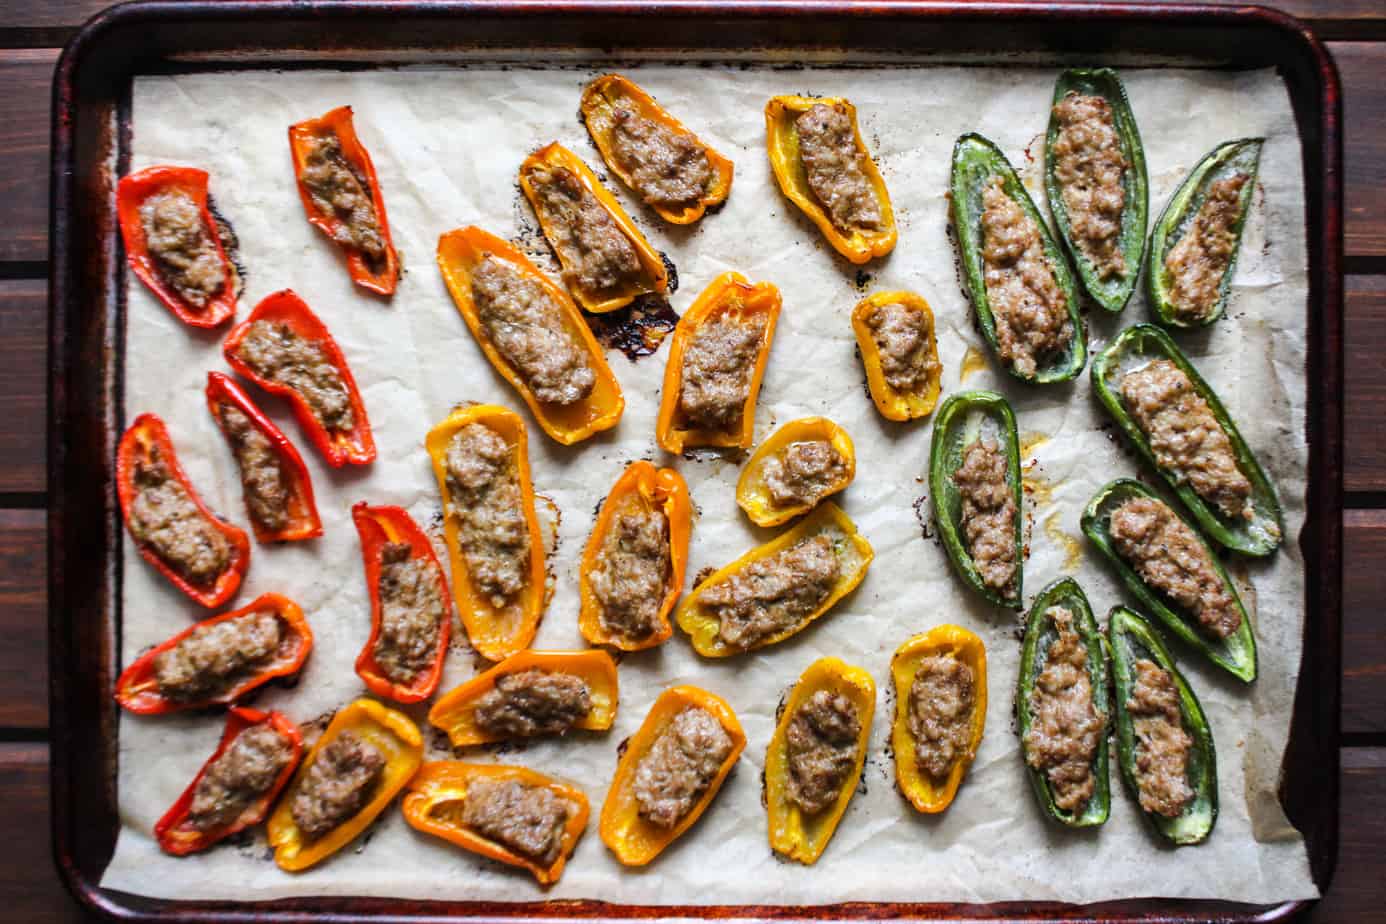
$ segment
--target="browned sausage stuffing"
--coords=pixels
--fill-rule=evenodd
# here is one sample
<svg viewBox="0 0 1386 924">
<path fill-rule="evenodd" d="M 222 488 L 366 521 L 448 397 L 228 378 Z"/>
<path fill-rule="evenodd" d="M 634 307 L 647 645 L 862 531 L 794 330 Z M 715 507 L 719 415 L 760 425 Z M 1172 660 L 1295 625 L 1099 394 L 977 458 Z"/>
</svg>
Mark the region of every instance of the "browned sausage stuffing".
<svg viewBox="0 0 1386 924">
<path fill-rule="evenodd" d="M 1055 804 L 1064 811 L 1079 812 L 1093 796 L 1096 783 L 1092 767 L 1105 727 L 1105 717 L 1095 707 L 1088 666 L 1088 650 L 1074 627 L 1074 614 L 1066 608 L 1054 605 L 1039 617 L 1052 623 L 1057 635 L 1044 654 L 1044 667 L 1037 676 L 1028 703 L 1032 723 L 1024 738 L 1025 758 L 1031 766 L 1044 772 L 1050 784 Z"/>
<path fill-rule="evenodd" d="M 378 587 L 381 627 L 373 653 L 374 659 L 388 679 L 407 686 L 422 672 L 431 667 L 437 657 L 438 637 L 447 614 L 440 588 L 440 571 L 438 565 L 427 557 L 414 555 L 412 547 L 406 543 L 387 543 L 382 548 Z"/>
<path fill-rule="evenodd" d="M 1006 192 L 1001 178 L 994 175 L 983 189 L 982 251 L 987 302 L 993 315 L 999 355 L 1023 375 L 1033 375 L 1040 363 L 1065 351 L 1075 334 L 1067 312 L 1067 300 L 1045 252 L 1041 232 L 1035 220 Z"/>
<path fill-rule="evenodd" d="M 339 223 L 333 235 L 335 241 L 358 250 L 368 262 L 378 264 L 385 259 L 386 247 L 368 182 L 345 157 L 340 140 L 334 131 L 315 136 L 308 148 L 301 178 L 315 207 L 324 215 L 335 217 Z"/>
<path fill-rule="evenodd" d="M 845 696 L 828 690 L 818 690 L 795 711 L 787 730 L 787 745 L 789 774 L 788 797 L 806 813 L 817 814 L 837 800 L 844 783 L 856 764 L 861 724 L 857 706 Z"/>
<path fill-rule="evenodd" d="M 659 614 L 667 594 L 671 567 L 668 519 L 662 510 L 649 507 L 634 495 L 626 495 L 611 519 L 588 578 L 594 595 L 601 604 L 598 616 L 601 625 L 607 631 L 631 640 L 647 638 L 658 629 Z"/>
<path fill-rule="evenodd" d="M 472 271 L 471 289 L 478 316 L 491 341 L 522 378 L 539 401 L 567 406 L 586 398 L 594 387 L 595 377 L 582 344 L 564 324 L 562 310 L 541 284 L 511 264 L 487 252 Z"/>
<path fill-rule="evenodd" d="M 1178 241 L 1165 257 L 1164 266 L 1169 282 L 1169 302 L 1176 318 L 1188 322 L 1203 321 L 1211 315 L 1220 297 L 1223 279 L 1231 264 L 1237 241 L 1237 223 L 1241 213 L 1240 199 L 1243 188 L 1250 178 L 1247 174 L 1238 173 L 1209 184 L 1203 204 Z"/>
<path fill-rule="evenodd" d="M 224 827 L 236 821 L 243 812 L 268 792 L 290 761 L 293 752 L 289 742 L 268 724 L 260 723 L 248 727 L 239 733 L 229 746 L 207 768 L 194 789 L 187 822 L 196 830 L 204 832 Z"/>
<path fill-rule="evenodd" d="M 559 166 L 534 165 L 526 173 L 534 195 L 533 203 L 546 236 L 563 264 L 563 276 L 568 286 L 595 292 L 609 291 L 625 286 L 641 273 L 642 267 L 634 245 L 602 204 L 572 170 Z"/>
<path fill-rule="evenodd" d="M 136 541 L 153 551 L 163 562 L 193 585 L 207 587 L 213 585 L 229 565 L 232 553 L 229 541 L 217 524 L 200 510 L 188 492 L 161 460 L 157 448 L 151 447 L 148 459 L 138 459 L 132 472 L 135 491 L 128 518 L 129 528 Z"/>
<path fill-rule="evenodd" d="M 1196 796 L 1186 779 L 1193 740 L 1183 727 L 1178 691 L 1171 674 L 1150 660 L 1141 659 L 1134 662 L 1135 674 L 1131 696 L 1125 705 L 1132 720 L 1136 743 L 1135 763 L 1140 806 L 1145 810 L 1169 817 L 1178 817 Z"/>
<path fill-rule="evenodd" d="M 975 676 L 970 666 L 952 657 L 939 655 L 923 658 L 909 690 L 908 727 L 915 743 L 915 756 L 920 770 L 935 778 L 945 778 L 967 755 L 971 746 L 973 713 L 976 700 Z"/>
<path fill-rule="evenodd" d="M 691 423 L 702 428 L 718 430 L 732 429 L 740 425 L 767 322 L 762 316 L 739 317 L 723 314 L 707 321 L 697 327 L 683 355 L 679 409 Z"/>
<path fill-rule="evenodd" d="M 610 137 L 614 156 L 630 176 L 631 185 L 647 204 L 659 206 L 682 206 L 695 203 L 706 194 L 713 172 L 706 150 L 691 133 L 676 130 L 652 119 L 645 118 L 629 107 L 617 107 L 613 113 L 613 128 Z"/>
<path fill-rule="evenodd" d="M 1054 170 L 1077 248 L 1093 266 L 1099 279 L 1123 278 L 1126 273 L 1125 257 L 1121 248 L 1120 234 L 1125 195 L 1123 176 L 1128 165 L 1123 153 L 1110 106 L 1105 98 L 1070 91 L 1054 109 L 1060 124 L 1053 150 L 1055 158 Z"/>
<path fill-rule="evenodd" d="M 812 506 L 842 484 L 847 475 L 847 461 L 828 440 L 793 441 L 784 450 L 769 457 L 764 464 L 763 476 L 772 501 L 777 506 Z"/>
<path fill-rule="evenodd" d="M 961 524 L 965 545 L 985 586 L 1005 595 L 1013 583 L 1016 569 L 1016 520 L 1018 513 L 1013 492 L 1008 481 L 1008 457 L 993 439 L 978 438 L 964 449 L 962 463 L 952 476 L 961 498 Z"/>
<path fill-rule="evenodd" d="M 259 319 L 252 324 L 237 349 L 237 355 L 258 376 L 290 388 L 303 398 L 318 421 L 329 431 L 350 431 L 354 425 L 354 417 L 348 390 L 340 372 L 319 344 L 299 336 L 287 324 Z"/>
<path fill-rule="evenodd" d="M 730 576 L 702 590 L 698 595 L 699 603 L 720 620 L 719 638 L 732 647 L 747 647 L 801 622 L 817 611 L 832 593 L 841 569 L 831 537 L 819 533 L 765 558 L 754 561 Z"/>
<path fill-rule="evenodd" d="M 140 204 L 139 214 L 147 248 L 159 275 L 184 301 L 197 308 L 202 308 L 225 287 L 226 265 L 198 206 L 191 197 L 181 191 L 169 190 L 149 196 Z"/>
<path fill-rule="evenodd" d="M 444 460 L 448 488 L 447 513 L 458 521 L 458 539 L 472 584 L 498 608 L 505 606 L 526 586 L 531 548 L 528 526 L 522 506 L 522 492 L 515 452 L 503 436 L 482 423 L 471 423 L 459 430 L 448 443 Z"/>
<path fill-rule="evenodd" d="M 863 161 L 869 157 L 857 147 L 854 125 L 846 107 L 839 103 L 830 106 L 818 103 L 796 118 L 795 123 L 798 135 L 799 151 L 809 187 L 826 211 L 833 225 L 843 232 L 879 230 L 883 221 L 880 203 L 863 167 Z"/>
<path fill-rule="evenodd" d="M 887 384 L 897 391 L 907 393 L 923 392 L 940 369 L 940 365 L 930 354 L 931 324 L 923 312 L 906 304 L 890 303 L 875 308 L 865 319 L 879 354 L 882 374 Z"/>
<path fill-rule="evenodd" d="M 463 825 L 529 859 L 547 865 L 555 861 L 562 849 L 567 821 L 577 811 L 574 803 L 544 786 L 532 786 L 513 780 L 494 780 L 481 777 L 469 781 L 460 819 Z"/>
<path fill-rule="evenodd" d="M 639 815 L 656 826 L 667 829 L 672 828 L 691 810 L 710 785 L 734 747 L 732 740 L 716 717 L 702 707 L 690 706 L 680 711 L 660 733 L 636 767 L 634 778 L 634 790 Z"/>
<path fill-rule="evenodd" d="M 376 746 L 349 730 L 343 730 L 319 751 L 307 770 L 302 783 L 292 797 L 291 812 L 294 822 L 307 839 L 314 840 L 329 832 L 356 814 L 369 800 L 385 770 L 387 759 Z"/>
<path fill-rule="evenodd" d="M 280 456 L 269 439 L 240 409 L 230 404 L 220 404 L 218 412 L 221 428 L 231 447 L 239 468 L 246 506 L 251 517 L 263 530 L 276 531 L 284 528 L 288 521 L 288 487 Z"/>
<path fill-rule="evenodd" d="M 477 701 L 474 716 L 477 726 L 487 733 L 507 737 L 526 737 L 564 733 L 588 715 L 592 706 L 590 688 L 582 678 L 561 672 L 531 669 L 497 677 L 494 688 Z"/>
<path fill-rule="evenodd" d="M 1109 533 L 1118 552 L 1147 584 L 1195 618 L 1198 626 L 1217 638 L 1227 638 L 1241 626 L 1241 611 L 1215 567 L 1207 548 L 1190 527 L 1161 500 L 1136 496 L 1113 510 L 1109 519 Z"/>
<path fill-rule="evenodd" d="M 192 701 L 212 697 L 232 688 L 252 676 L 274 659 L 287 636 L 283 625 L 277 614 L 261 611 L 197 627 L 179 643 L 155 656 L 153 666 L 156 683 L 163 696 L 176 701 Z"/>
<path fill-rule="evenodd" d="M 1254 515 L 1250 482 L 1238 466 L 1230 439 L 1188 376 L 1172 361 L 1161 359 L 1124 375 L 1120 384 L 1123 401 L 1138 425 L 1145 433 L 1158 465 L 1180 481 L 1186 481 L 1203 500 L 1213 505 L 1226 517 L 1251 519 Z"/>
</svg>

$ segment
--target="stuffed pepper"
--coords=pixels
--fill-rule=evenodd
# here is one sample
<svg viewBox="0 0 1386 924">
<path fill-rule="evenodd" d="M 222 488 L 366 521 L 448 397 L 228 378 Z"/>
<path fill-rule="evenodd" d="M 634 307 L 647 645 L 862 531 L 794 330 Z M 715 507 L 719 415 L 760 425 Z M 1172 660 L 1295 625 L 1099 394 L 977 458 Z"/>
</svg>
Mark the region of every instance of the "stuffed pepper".
<svg viewBox="0 0 1386 924">
<path fill-rule="evenodd" d="M 845 429 L 824 417 L 807 417 L 787 423 L 765 440 L 743 468 L 736 487 L 737 504 L 757 526 L 776 526 L 809 511 L 823 499 L 846 488 L 855 477 L 855 448 Z"/>
<path fill-rule="evenodd" d="M 624 866 L 642 866 L 649 863 L 698 820 L 713 800 L 744 748 L 746 737 L 732 708 L 718 696 L 696 687 L 680 686 L 665 690 L 654 703 L 638 731 L 626 742 L 603 806 L 599 827 L 602 840 Z"/>
<path fill-rule="evenodd" d="M 766 753 L 764 775 L 770 846 L 774 851 L 806 865 L 815 863 L 828 844 L 858 785 L 867 751 L 876 698 L 875 684 L 868 673 L 830 656 L 813 662 L 800 678 L 783 707 Z"/>
<path fill-rule="evenodd" d="M 350 277 L 357 286 L 382 295 L 393 295 L 401 269 L 393 243 L 380 186 L 370 155 L 356 134 L 351 106 L 341 106 L 317 118 L 291 125 L 287 132 L 300 196 L 308 220 L 345 251 Z"/>
<path fill-rule="evenodd" d="M 765 110 L 769 162 L 782 193 L 818 227 L 834 250 L 856 265 L 892 252 L 898 235 L 890 198 L 884 181 L 861 137 L 855 107 L 846 99 L 826 97 L 773 96 Z"/>
<path fill-rule="evenodd" d="M 125 431 L 118 446 L 116 465 L 117 493 L 125 523 L 141 557 L 190 598 L 210 609 L 221 605 L 234 596 L 250 563 L 250 543 L 244 531 L 217 516 L 202 502 L 180 465 L 166 427 L 159 416 L 144 413 Z"/>
<path fill-rule="evenodd" d="M 437 260 L 455 305 L 489 362 L 521 395 L 545 434 L 567 446 L 615 426 L 623 413 L 625 397 L 587 323 L 569 296 L 510 244 L 474 226 L 448 232 L 439 239 Z"/>
<path fill-rule="evenodd" d="M 160 714 L 232 703 L 274 679 L 298 673 L 314 645 L 312 631 L 299 605 L 281 595 L 263 594 L 247 606 L 196 623 L 137 658 L 117 679 L 115 697 L 119 705 L 136 714 Z"/>
<path fill-rule="evenodd" d="M 302 753 L 302 739 L 298 728 L 282 713 L 235 707 L 230 710 L 220 743 L 176 802 L 154 826 L 155 838 L 165 852 L 180 856 L 204 850 L 222 840 L 264 819 L 279 792 L 287 785 Z"/>
<path fill-rule="evenodd" d="M 409 782 L 422 763 L 423 743 L 419 730 L 409 718 L 372 700 L 359 699 L 339 709 L 303 761 L 268 822 L 267 833 L 278 867 L 290 872 L 304 871 L 346 846 L 362 833 Z"/>
<path fill-rule="evenodd" d="M 579 628 L 587 642 L 630 651 L 653 647 L 668 639 L 673 632 L 669 616 L 683 587 L 692 521 L 690 496 L 684 479 L 674 468 L 657 469 L 645 459 L 630 464 L 605 499 L 581 559 Z"/>
<path fill-rule="evenodd" d="M 708 208 L 720 205 L 729 195 L 733 177 L 733 163 L 707 145 L 655 101 L 646 91 L 623 75 L 607 74 L 593 80 L 584 91 L 579 109 L 591 138 L 611 171 L 663 219 L 674 224 L 689 224 L 700 219 Z"/>
<path fill-rule="evenodd" d="M 905 421 L 925 417 L 934 409 L 940 394 L 942 367 L 938 357 L 935 322 L 930 306 L 922 297 L 910 292 L 892 291 L 876 293 L 862 300 L 854 309 L 851 320 L 873 402 L 882 416 L 890 420 Z"/>
<path fill-rule="evenodd" d="M 657 421 L 657 438 L 661 447 L 675 454 L 699 446 L 749 448 L 752 442 L 756 404 L 781 305 L 780 293 L 772 283 L 750 284 L 739 273 L 729 272 L 717 278 L 703 291 L 677 324 L 667 361 Z"/>
</svg>

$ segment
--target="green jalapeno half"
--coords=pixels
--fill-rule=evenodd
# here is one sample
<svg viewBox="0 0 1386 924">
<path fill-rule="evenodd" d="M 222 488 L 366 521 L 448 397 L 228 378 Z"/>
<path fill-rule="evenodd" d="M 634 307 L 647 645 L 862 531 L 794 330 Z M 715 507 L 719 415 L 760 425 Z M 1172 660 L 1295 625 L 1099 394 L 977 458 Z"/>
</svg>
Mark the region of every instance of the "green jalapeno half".
<svg viewBox="0 0 1386 924">
<path fill-rule="evenodd" d="M 1099 826 L 1108 820 L 1110 803 L 1107 724 L 1111 717 L 1107 660 L 1105 645 L 1084 592 L 1073 578 L 1062 578 L 1047 586 L 1035 600 L 1029 613 L 1022 651 L 1015 705 L 1022 752 L 1031 785 L 1042 808 L 1050 817 L 1070 827 Z M 1094 754 L 1090 766 L 1094 784 L 1092 794 L 1084 801 L 1068 809 L 1058 805 L 1061 798 L 1046 770 L 1031 762 L 1030 732 L 1035 720 L 1033 699 L 1038 679 L 1050 661 L 1050 652 L 1061 634 L 1049 611 L 1057 607 L 1067 610 L 1072 616 L 1071 626 L 1086 653 L 1085 669 L 1090 687 L 1092 705 L 1101 723 Z"/>
<path fill-rule="evenodd" d="M 934 518 L 943 544 L 957 573 L 966 584 L 990 601 L 1004 606 L 1019 607 L 1022 599 L 1023 558 L 1022 551 L 1022 493 L 1018 435 L 1014 414 L 1005 397 L 991 391 L 972 391 L 954 394 L 944 402 L 935 419 L 929 463 L 929 476 Z M 969 549 L 963 524 L 963 497 L 954 476 L 963 465 L 966 450 L 977 440 L 994 443 L 996 451 L 1004 455 L 1006 464 L 1005 480 L 1014 504 L 1013 574 L 1007 582 L 989 582 L 984 573 L 995 573 L 990 565 L 979 566 Z"/>
<path fill-rule="evenodd" d="M 951 171 L 951 213 L 962 262 L 962 278 L 982 333 L 1009 373 L 1025 381 L 1043 383 L 1071 380 L 1082 370 L 1087 358 L 1086 334 L 1079 311 L 1078 294 L 1072 271 L 1063 253 L 1008 160 L 992 142 L 978 134 L 965 134 L 955 143 Z M 986 289 L 983 233 L 984 193 L 993 177 L 999 178 L 1002 190 L 1035 224 L 1039 231 L 1045 262 L 1052 272 L 1071 329 L 1069 338 L 1063 349 L 1037 358 L 1034 372 L 1020 370 L 1014 357 L 1005 360 L 998 337 L 997 320 Z"/>
<path fill-rule="evenodd" d="M 1108 68 L 1077 68 L 1062 72 L 1056 82 L 1046 139 L 1045 160 L 1045 185 L 1048 203 L 1061 239 L 1066 246 L 1083 287 L 1098 305 L 1109 312 L 1120 312 L 1128 302 L 1139 278 L 1148 222 L 1148 181 L 1143 145 L 1125 90 L 1116 72 Z M 1120 182 L 1123 197 L 1114 255 L 1109 260 L 1084 248 L 1074 228 L 1063 193 L 1064 183 L 1059 174 L 1055 146 L 1061 131 L 1060 106 L 1070 94 L 1100 98 L 1107 104 L 1123 163 Z"/>
<path fill-rule="evenodd" d="M 1155 225 L 1148 250 L 1147 293 L 1152 310 L 1162 324 L 1183 328 L 1208 326 L 1224 313 L 1245 223 L 1254 191 L 1263 139 L 1255 138 L 1227 142 L 1214 149 L 1197 164 L 1176 191 Z M 1177 262 L 1182 254 L 1177 252 L 1181 242 L 1191 232 L 1201 233 L 1209 227 L 1219 228 L 1230 211 L 1232 224 L 1224 230 L 1232 235 L 1231 251 L 1211 302 L 1179 290 L 1173 270 L 1168 264 L 1172 255 Z M 1205 255 L 1197 237 L 1190 240 L 1191 256 Z M 1206 213 L 1203 207 L 1212 200 Z"/>
<path fill-rule="evenodd" d="M 1185 777 L 1192 796 L 1179 813 L 1171 817 L 1142 807 L 1142 812 L 1158 833 L 1175 845 L 1194 845 L 1206 840 L 1214 827 L 1218 812 L 1216 753 L 1210 728 L 1199 701 L 1152 628 L 1138 613 L 1119 605 L 1110 612 L 1108 633 L 1114 679 L 1118 760 L 1128 787 L 1139 798 L 1138 753 L 1142 746 L 1132 713 L 1138 661 L 1148 660 L 1170 675 L 1177 694 L 1181 725 L 1191 740 Z"/>
<path fill-rule="evenodd" d="M 1281 508 L 1273 486 L 1217 396 L 1165 331 L 1151 324 L 1139 324 L 1125 330 L 1094 358 L 1091 375 L 1095 393 L 1146 461 L 1158 471 L 1176 493 L 1207 536 L 1227 549 L 1258 557 L 1273 553 L 1282 539 L 1283 529 Z M 1123 377 L 1158 360 L 1169 360 L 1185 374 L 1228 438 L 1237 468 L 1251 485 L 1246 515 L 1229 517 L 1201 497 L 1181 473 L 1162 466 L 1156 458 L 1149 439 L 1120 394 Z"/>
</svg>

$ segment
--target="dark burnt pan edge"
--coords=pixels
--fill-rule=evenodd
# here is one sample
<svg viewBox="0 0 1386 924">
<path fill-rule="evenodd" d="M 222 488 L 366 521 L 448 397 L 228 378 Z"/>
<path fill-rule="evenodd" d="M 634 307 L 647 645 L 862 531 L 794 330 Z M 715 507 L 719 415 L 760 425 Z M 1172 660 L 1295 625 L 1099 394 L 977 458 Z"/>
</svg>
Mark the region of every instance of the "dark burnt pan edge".
<svg viewBox="0 0 1386 924">
<path fill-rule="evenodd" d="M 554 30 L 553 46 L 590 45 L 614 54 L 612 23 L 618 23 L 624 47 L 661 48 L 676 33 L 682 45 L 751 51 L 778 46 L 1018 52 L 1041 50 L 1063 60 L 1134 48 L 1208 58 L 1240 66 L 1276 64 L 1289 86 L 1304 146 L 1309 268 L 1309 516 L 1300 539 L 1306 570 L 1305 653 L 1281 784 L 1286 811 L 1304 834 L 1320 889 L 1330 883 L 1337 844 L 1342 542 L 1342 172 L 1341 95 L 1336 69 L 1321 44 L 1289 15 L 1254 7 L 985 3 L 955 7 L 939 3 L 851 6 L 837 2 L 615 4 L 603 7 L 577 2 L 274 2 L 135 2 L 100 13 L 68 44 L 55 73 L 50 247 L 49 600 L 54 852 L 61 879 L 84 906 L 109 919 L 148 921 L 423 921 L 463 915 L 479 920 L 692 917 L 792 920 L 870 920 L 896 918 L 1098 921 L 1284 921 L 1308 903 L 1257 906 L 1222 902 L 1136 900 L 1079 906 L 1050 903 L 948 904 L 859 903 L 830 906 L 618 906 L 597 902 L 455 903 L 359 898 L 305 898 L 264 903 L 164 902 L 103 890 L 97 886 L 115 839 L 115 711 L 108 694 L 118 649 L 119 517 L 110 487 L 114 445 L 122 420 L 119 347 L 124 319 L 110 177 L 102 169 L 104 153 L 121 150 L 117 117 L 133 74 L 160 66 L 181 52 L 245 52 L 250 67 L 256 54 L 303 46 L 305 34 L 331 52 L 370 50 L 382 59 L 418 48 L 460 50 L 477 44 L 439 44 L 437 36 L 486 28 L 490 47 L 535 44 L 537 31 L 562 21 L 578 28 Z"/>
</svg>

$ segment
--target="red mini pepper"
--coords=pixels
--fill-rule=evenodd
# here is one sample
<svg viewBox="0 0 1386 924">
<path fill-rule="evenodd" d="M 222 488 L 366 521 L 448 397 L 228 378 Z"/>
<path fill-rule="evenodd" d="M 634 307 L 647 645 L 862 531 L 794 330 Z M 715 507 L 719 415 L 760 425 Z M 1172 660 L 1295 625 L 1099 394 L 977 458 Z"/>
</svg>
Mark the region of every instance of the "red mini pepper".
<svg viewBox="0 0 1386 924">
<path fill-rule="evenodd" d="M 128 262 L 132 270 L 173 314 L 186 324 L 201 328 L 215 327 L 232 317 L 236 309 L 236 270 L 224 250 L 208 205 L 208 173 L 195 167 L 155 166 L 121 178 L 117 193 L 117 212 Z M 224 268 L 224 284 L 202 307 L 190 302 L 165 280 L 149 250 L 144 225 L 140 215 L 140 206 L 151 196 L 164 191 L 178 191 L 189 197 L 198 208 L 202 223 L 215 247 Z"/>
<path fill-rule="evenodd" d="M 178 799 L 156 824 L 154 830 L 156 840 L 166 853 L 181 856 L 207 849 L 222 840 L 264 819 L 277 796 L 289 782 L 302 756 L 302 737 L 298 728 L 282 713 L 261 711 L 244 707 L 233 707 L 229 712 L 224 732 L 217 747 Z M 243 731 L 264 723 L 286 741 L 292 752 L 290 759 L 274 780 L 271 786 L 251 803 L 231 823 L 209 830 L 200 830 L 188 822 L 194 795 L 199 784 L 210 768 L 226 751 Z"/>
<path fill-rule="evenodd" d="M 334 468 L 348 464 L 368 464 L 376 458 L 376 449 L 362 398 L 341 350 L 323 323 L 293 290 L 285 289 L 265 297 L 245 320 L 232 329 L 223 346 L 224 357 L 234 370 L 269 392 L 285 397 L 290 401 L 296 418 L 313 443 Z M 338 372 L 348 392 L 353 420 L 352 429 L 329 431 L 319 420 L 302 394 L 287 385 L 267 379 L 255 373 L 239 355 L 239 349 L 251 326 L 259 320 L 287 326 L 294 334 L 317 345 Z"/>
<path fill-rule="evenodd" d="M 119 443 L 116 464 L 117 492 L 124 519 L 129 529 L 132 507 L 138 492 L 136 481 L 137 468 L 142 464 L 161 463 L 186 492 L 191 501 L 211 524 L 226 537 L 230 550 L 230 559 L 211 587 L 199 588 L 177 572 L 155 551 L 130 531 L 140 555 L 172 583 L 195 601 L 209 608 L 220 606 L 234 595 L 249 565 L 250 555 L 249 539 L 243 530 L 215 515 L 200 499 L 179 463 L 165 424 L 156 414 L 143 414 L 126 430 Z"/>
<path fill-rule="evenodd" d="M 290 125 L 288 135 L 299 192 L 308 220 L 346 250 L 349 272 L 354 283 L 363 288 L 386 296 L 394 294 L 400 271 L 397 253 L 393 245 L 381 189 L 370 155 L 355 132 L 351 106 L 341 106 L 317 118 Z M 342 241 L 349 236 L 345 224 L 336 214 L 322 212 L 314 200 L 303 178 L 314 140 L 328 134 L 335 134 L 339 140 L 342 155 L 356 176 L 369 190 L 385 252 L 383 264 L 373 270 L 360 249 Z"/>
<path fill-rule="evenodd" d="M 204 620 L 178 633 L 136 659 L 117 679 L 115 697 L 121 706 L 136 714 L 159 714 L 228 704 L 275 678 L 295 674 L 306 660 L 313 646 L 312 632 L 300 606 L 282 595 L 268 592 L 242 608 Z M 254 673 L 219 694 L 196 700 L 181 701 L 170 699 L 158 689 L 153 660 L 160 654 L 174 647 L 198 628 L 261 611 L 273 612 L 287 625 L 280 646 L 273 659 Z"/>
<path fill-rule="evenodd" d="M 266 528 L 248 511 L 256 539 L 262 543 L 294 541 L 321 536 L 323 531 L 314 496 L 310 475 L 299 453 L 286 436 L 253 402 L 243 389 L 232 378 L 214 371 L 208 373 L 208 383 L 205 392 L 209 411 L 217 424 L 230 441 L 220 412 L 227 404 L 238 409 L 267 440 L 278 458 L 286 482 L 287 496 L 285 502 L 288 521 L 278 530 Z"/>
<path fill-rule="evenodd" d="M 447 579 L 429 539 L 404 509 L 397 506 L 372 506 L 360 501 L 352 509 L 352 516 L 360 537 L 367 586 L 372 608 L 372 627 L 370 636 L 355 663 L 355 669 L 369 690 L 379 696 L 405 703 L 420 702 L 433 694 L 438 686 L 451 632 L 452 614 Z M 405 543 L 411 547 L 411 557 L 424 559 L 435 575 L 444 615 L 438 634 L 435 653 L 428 669 L 419 673 L 410 686 L 403 686 L 391 680 L 375 659 L 375 651 L 382 627 L 382 611 L 379 588 L 383 549 L 387 543 Z"/>
</svg>

